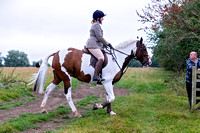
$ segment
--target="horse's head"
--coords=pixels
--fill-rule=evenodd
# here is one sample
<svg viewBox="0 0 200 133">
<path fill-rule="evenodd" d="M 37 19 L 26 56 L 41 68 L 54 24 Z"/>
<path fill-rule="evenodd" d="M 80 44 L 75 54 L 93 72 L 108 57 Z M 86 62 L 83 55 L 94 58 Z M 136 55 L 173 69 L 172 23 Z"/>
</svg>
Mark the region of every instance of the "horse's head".
<svg viewBox="0 0 200 133">
<path fill-rule="evenodd" d="M 146 46 L 143 44 L 143 38 L 141 38 L 139 42 L 138 40 L 136 46 L 137 46 L 136 55 L 135 55 L 137 59 L 138 60 L 139 60 L 144 67 L 151 65 L 151 60 L 148 54 Z"/>
</svg>

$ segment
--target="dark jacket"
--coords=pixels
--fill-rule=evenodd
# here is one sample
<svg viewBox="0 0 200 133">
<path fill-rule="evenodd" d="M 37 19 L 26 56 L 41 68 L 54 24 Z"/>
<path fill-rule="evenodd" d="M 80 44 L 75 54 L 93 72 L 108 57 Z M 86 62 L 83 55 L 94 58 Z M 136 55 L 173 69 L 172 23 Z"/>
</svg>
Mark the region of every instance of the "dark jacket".
<svg viewBox="0 0 200 133">
<path fill-rule="evenodd" d="M 198 57 L 197 59 L 197 63 L 196 63 L 192 60 L 189 58 L 187 61 L 187 66 L 186 79 L 187 84 L 188 83 L 192 83 L 192 67 L 195 66 L 196 66 L 198 70 L 200 67 L 200 60 Z"/>
<path fill-rule="evenodd" d="M 97 22 L 96 22 L 92 24 L 90 31 L 90 37 L 87 42 L 86 44 L 86 48 L 97 48 L 103 50 L 103 45 L 107 45 L 109 44 L 103 37 L 103 30 L 101 28 L 100 24 Z"/>
</svg>

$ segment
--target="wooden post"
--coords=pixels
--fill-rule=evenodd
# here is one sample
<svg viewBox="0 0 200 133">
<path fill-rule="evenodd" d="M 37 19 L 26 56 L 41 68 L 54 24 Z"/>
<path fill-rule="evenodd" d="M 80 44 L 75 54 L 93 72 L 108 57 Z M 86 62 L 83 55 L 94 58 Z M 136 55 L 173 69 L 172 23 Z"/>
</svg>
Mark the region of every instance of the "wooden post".
<svg viewBox="0 0 200 133">
<path fill-rule="evenodd" d="M 200 103 L 196 104 L 196 100 L 200 100 L 200 98 L 196 96 L 196 92 L 199 91 L 200 91 L 200 88 L 197 88 L 197 82 L 200 82 L 200 70 L 197 70 L 195 65 L 194 67 L 193 65 L 192 72 L 192 97 L 191 101 L 192 99 L 191 104 L 191 110 L 196 110 L 200 105 Z"/>
<path fill-rule="evenodd" d="M 192 69 L 192 93 L 191 106 L 191 110 L 195 110 L 196 102 L 196 66 L 193 66 Z"/>
</svg>

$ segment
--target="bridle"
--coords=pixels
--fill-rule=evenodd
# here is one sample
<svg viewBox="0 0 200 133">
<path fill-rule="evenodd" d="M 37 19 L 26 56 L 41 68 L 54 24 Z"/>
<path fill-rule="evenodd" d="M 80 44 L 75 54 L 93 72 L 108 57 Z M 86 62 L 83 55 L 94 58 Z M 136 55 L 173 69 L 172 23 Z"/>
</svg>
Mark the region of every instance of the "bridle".
<svg viewBox="0 0 200 133">
<path fill-rule="evenodd" d="M 127 54 L 119 50 L 118 49 L 105 47 L 105 49 L 109 52 L 106 52 L 106 53 L 111 55 L 113 60 L 115 61 L 119 68 L 122 73 L 121 76 L 127 71 L 129 62 L 127 65 L 125 69 L 125 70 L 121 68 L 118 62 L 117 63 L 117 58 L 115 54 L 115 50 L 116 51 L 122 54 L 123 54 L 132 59 L 134 59 L 138 60 L 136 56 L 137 54 L 137 49 L 135 55 L 133 52 L 133 50 L 132 50 L 130 55 Z M 141 52 L 142 56 L 150 56 L 148 54 L 146 55 L 144 54 L 141 48 L 142 45 L 145 45 L 143 44 L 141 44 L 139 40 L 138 43 L 139 41 L 139 51 Z M 146 61 L 143 63 L 145 64 L 148 62 Z"/>
<path fill-rule="evenodd" d="M 141 51 L 141 46 L 145 44 L 141 44 L 139 40 L 139 49 L 143 57 L 144 56 L 149 56 L 147 53 L 147 55 L 143 53 L 142 49 Z"/>
<path fill-rule="evenodd" d="M 139 41 L 138 40 L 139 44 L 139 50 L 144 58 L 144 56 L 148 56 L 149 59 L 149 55 L 148 54 L 144 54 L 143 50 L 140 48 L 145 44 L 143 44 Z M 143 61 L 143 65 L 144 64 L 148 63 L 148 60 L 146 61 L 147 60 Z"/>
</svg>

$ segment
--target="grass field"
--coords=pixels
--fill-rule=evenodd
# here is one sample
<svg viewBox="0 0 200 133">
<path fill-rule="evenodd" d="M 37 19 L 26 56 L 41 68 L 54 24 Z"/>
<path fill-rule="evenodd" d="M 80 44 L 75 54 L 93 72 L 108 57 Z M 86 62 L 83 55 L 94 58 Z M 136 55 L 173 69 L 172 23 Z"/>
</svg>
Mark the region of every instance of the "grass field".
<svg viewBox="0 0 200 133">
<path fill-rule="evenodd" d="M 87 111 L 83 116 L 83 118 L 75 118 L 66 123 L 66 125 L 60 128 L 57 128 L 55 132 L 109 132 L 154 132 L 181 132 L 185 133 L 190 132 L 200 132 L 200 118 L 200 112 L 196 111 L 192 113 L 189 109 L 189 105 L 187 97 L 185 91 L 182 95 L 178 96 L 175 90 L 171 84 L 175 81 L 174 79 L 175 73 L 161 69 L 157 68 L 129 68 L 126 74 L 122 78 L 116 85 L 117 86 L 123 88 L 129 88 L 136 93 L 126 96 L 115 97 L 117 98 L 112 104 L 112 110 L 118 114 L 112 118 L 107 114 L 105 114 L 105 110 L 99 110 L 93 111 L 85 106 L 88 104 L 91 104 L 91 100 L 98 100 L 98 97 L 90 96 L 77 103 L 80 108 L 87 110 Z M 64 107 L 58 107 L 57 111 L 51 112 L 47 115 L 35 114 L 21 114 L 21 117 L 16 119 L 10 120 L 6 123 L 2 123 L 0 129 L 13 132 L 16 131 L 22 131 L 27 129 L 21 129 L 19 128 L 21 124 L 24 124 L 24 127 L 30 128 L 34 128 L 34 123 L 47 121 L 53 117 L 55 117 L 64 113 L 68 113 L 69 109 Z M 27 68 L 27 73 L 22 67 L 15 71 L 19 72 L 22 78 L 26 77 L 28 78 L 31 73 L 37 72 L 37 69 Z M 5 73 L 9 73 L 13 69 L 9 68 L 4 68 Z M 46 83 L 51 82 L 52 78 L 48 78 Z M 48 74 L 51 74 L 51 71 L 49 70 Z M 73 81 L 78 84 L 77 80 Z M 47 133 L 52 132 L 50 131 L 46 131 Z"/>
</svg>

